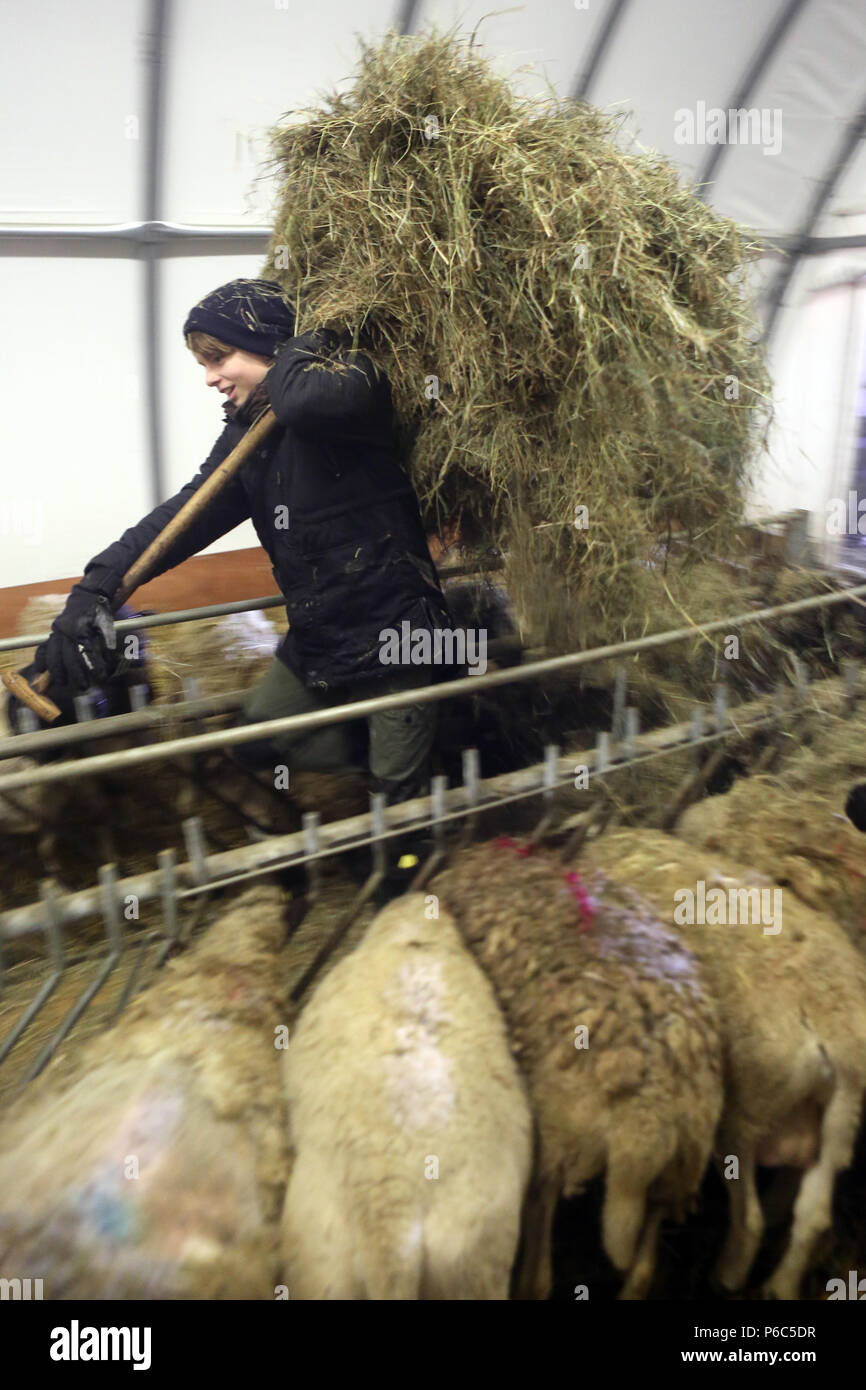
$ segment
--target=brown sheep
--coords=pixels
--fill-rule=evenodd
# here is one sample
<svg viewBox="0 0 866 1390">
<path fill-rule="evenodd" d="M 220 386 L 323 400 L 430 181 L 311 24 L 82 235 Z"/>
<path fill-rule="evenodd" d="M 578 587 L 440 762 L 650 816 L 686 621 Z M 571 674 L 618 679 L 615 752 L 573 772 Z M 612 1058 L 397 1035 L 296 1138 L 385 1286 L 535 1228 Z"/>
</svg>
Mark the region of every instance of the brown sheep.
<svg viewBox="0 0 866 1390">
<path fill-rule="evenodd" d="M 577 1194 L 595 1176 L 605 1174 L 602 1244 L 624 1279 L 621 1298 L 645 1297 L 653 1278 L 660 1221 L 668 1215 L 681 1219 L 696 1197 L 711 1151 L 721 1104 L 721 1055 L 715 1004 L 697 960 L 677 936 L 638 900 L 600 875 L 590 886 L 591 900 L 578 883 L 565 883 L 562 867 L 547 854 L 513 853 L 517 846 L 492 842 L 463 851 L 429 886 L 458 921 L 463 938 L 493 982 L 527 1081 L 538 1130 L 538 1154 L 531 1200 L 527 1205 L 520 1294 L 544 1299 L 552 1289 L 551 1232 L 558 1197 Z M 580 909 L 572 891 L 585 894 Z"/>
</svg>

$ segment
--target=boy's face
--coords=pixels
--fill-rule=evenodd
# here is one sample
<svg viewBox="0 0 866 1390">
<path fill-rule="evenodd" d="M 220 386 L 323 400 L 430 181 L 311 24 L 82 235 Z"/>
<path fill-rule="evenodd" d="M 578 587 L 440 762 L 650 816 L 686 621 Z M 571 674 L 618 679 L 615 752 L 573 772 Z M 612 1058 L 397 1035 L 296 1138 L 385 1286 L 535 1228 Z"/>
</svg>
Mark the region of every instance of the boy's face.
<svg viewBox="0 0 866 1390">
<path fill-rule="evenodd" d="M 272 359 L 253 354 L 241 349 L 233 349 L 229 354 L 216 361 L 208 361 L 196 352 L 195 359 L 204 368 L 206 384 L 210 387 L 215 387 L 236 406 L 243 405 L 257 385 L 262 381 L 270 366 Z"/>
</svg>

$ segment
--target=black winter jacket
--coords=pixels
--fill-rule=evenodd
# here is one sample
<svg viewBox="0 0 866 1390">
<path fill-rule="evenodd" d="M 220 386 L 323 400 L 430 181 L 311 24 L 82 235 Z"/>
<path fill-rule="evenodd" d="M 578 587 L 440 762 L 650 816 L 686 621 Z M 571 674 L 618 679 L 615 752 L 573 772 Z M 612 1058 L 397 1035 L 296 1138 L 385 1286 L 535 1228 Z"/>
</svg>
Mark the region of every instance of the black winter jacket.
<svg viewBox="0 0 866 1390">
<path fill-rule="evenodd" d="M 319 330 L 287 341 L 257 392 L 238 411 L 226 406 L 227 422 L 207 460 L 193 480 L 87 564 L 83 586 L 112 598 L 125 571 L 241 439 L 258 405 L 270 403 L 279 423 L 240 472 L 166 554 L 153 576 L 175 567 L 250 517 L 271 563 L 276 581 L 285 598 L 290 630 L 276 654 L 310 686 L 325 690 L 354 681 L 396 674 L 394 667 L 379 662 L 380 631 L 408 619 L 414 628 L 450 625 L 448 611 L 425 539 L 417 499 L 397 451 L 390 383 L 364 353 L 341 352 L 335 334 Z"/>
</svg>

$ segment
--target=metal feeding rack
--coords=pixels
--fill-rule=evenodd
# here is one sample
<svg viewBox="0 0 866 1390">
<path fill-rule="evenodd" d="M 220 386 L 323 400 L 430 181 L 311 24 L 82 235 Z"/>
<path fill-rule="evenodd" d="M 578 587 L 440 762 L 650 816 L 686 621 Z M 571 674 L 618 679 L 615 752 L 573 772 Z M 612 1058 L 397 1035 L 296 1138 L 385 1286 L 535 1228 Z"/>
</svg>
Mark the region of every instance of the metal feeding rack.
<svg viewBox="0 0 866 1390">
<path fill-rule="evenodd" d="M 322 823 L 318 812 L 304 814 L 301 830 L 226 849 L 209 847 L 200 816 L 182 820 L 186 859 L 169 849 L 159 853 L 155 869 L 121 878 L 115 865 L 103 865 L 92 888 L 64 893 L 50 877 L 42 881 L 38 901 L 0 912 L 0 987 L 3 991 L 3 946 L 40 933 L 48 947 L 50 974 L 0 1045 L 0 1065 L 31 1027 L 60 982 L 70 962 L 65 931 L 100 916 L 106 933 L 99 969 L 46 1042 L 24 1079 L 36 1077 L 131 950 L 134 958 L 112 1017 L 112 1022 L 174 948 L 189 940 L 209 896 L 224 888 L 293 869 L 305 870 L 304 906 L 317 900 L 323 861 L 349 851 L 370 851 L 370 872 L 292 992 L 298 1000 L 386 875 L 388 844 L 412 830 L 427 829 L 433 842 L 430 856 L 420 864 L 409 888 L 420 889 L 453 848 L 471 842 L 482 816 L 539 797 L 542 811 L 529 836 L 536 843 L 553 834 L 569 836 L 569 848 L 575 852 L 588 834 L 598 833 L 616 813 L 616 803 L 608 793 L 609 780 L 623 771 L 689 749 L 691 766 L 671 799 L 661 825 L 669 829 L 687 804 L 698 796 L 731 747 L 766 732 L 771 750 L 798 713 L 815 707 L 852 711 L 861 695 L 861 667 L 846 662 L 842 675 L 809 685 L 802 663 L 789 653 L 793 678 L 778 682 L 772 693 L 730 710 L 725 684 L 717 685 L 711 707 L 697 706 L 689 720 L 641 733 L 637 710 L 629 705 L 625 657 L 702 635 L 728 633 L 760 621 L 866 598 L 866 583 L 855 587 L 582 652 L 526 661 L 519 666 L 252 725 L 190 733 L 158 742 L 34 766 L 0 776 L 0 797 L 14 804 L 17 791 L 182 760 L 295 730 L 320 728 L 406 705 L 436 702 L 611 661 L 617 663 L 611 728 L 598 732 L 594 747 L 563 754 L 557 745 L 546 745 L 543 760 L 518 770 L 482 779 L 477 748 L 462 749 L 462 784 L 449 788 L 445 777 L 434 777 L 429 796 L 387 807 L 382 794 L 372 794 L 368 813 Z M 163 709 L 137 707 L 129 714 L 94 721 L 86 702 L 81 702 L 76 727 L 26 732 L 0 742 L 0 760 L 28 753 L 57 752 L 119 735 L 152 735 L 168 723 L 191 723 L 238 708 L 241 693 L 202 698 L 189 682 L 183 703 Z M 117 624 L 131 629 L 277 605 L 281 600 L 268 598 Z M 578 767 L 599 793 L 587 810 L 564 816 L 557 813 L 556 793 L 573 785 Z M 123 906 L 130 901 L 160 903 L 161 927 L 133 933 L 126 928 Z M 17 649 L 42 639 L 40 635 L 0 641 L 0 649 Z M 143 968 L 147 949 L 157 947 L 147 970 Z"/>
</svg>

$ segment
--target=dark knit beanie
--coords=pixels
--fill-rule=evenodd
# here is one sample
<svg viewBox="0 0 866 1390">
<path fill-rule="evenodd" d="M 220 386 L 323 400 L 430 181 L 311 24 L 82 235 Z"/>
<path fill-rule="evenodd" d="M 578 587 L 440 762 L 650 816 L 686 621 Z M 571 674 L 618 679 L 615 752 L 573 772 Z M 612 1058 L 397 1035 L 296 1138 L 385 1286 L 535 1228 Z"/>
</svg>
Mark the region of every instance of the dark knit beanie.
<svg viewBox="0 0 866 1390">
<path fill-rule="evenodd" d="M 204 332 L 231 346 L 265 357 L 273 357 L 279 342 L 294 336 L 295 322 L 293 309 L 286 300 L 278 283 L 260 279 L 236 279 L 206 295 L 190 312 L 183 327 L 184 336 L 195 331 Z"/>
</svg>

